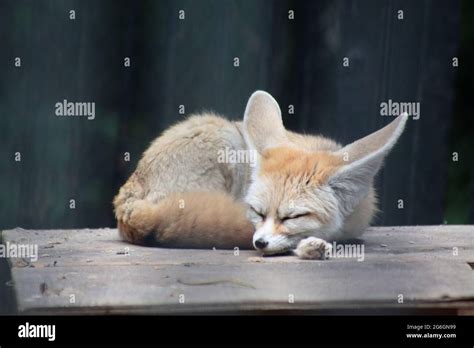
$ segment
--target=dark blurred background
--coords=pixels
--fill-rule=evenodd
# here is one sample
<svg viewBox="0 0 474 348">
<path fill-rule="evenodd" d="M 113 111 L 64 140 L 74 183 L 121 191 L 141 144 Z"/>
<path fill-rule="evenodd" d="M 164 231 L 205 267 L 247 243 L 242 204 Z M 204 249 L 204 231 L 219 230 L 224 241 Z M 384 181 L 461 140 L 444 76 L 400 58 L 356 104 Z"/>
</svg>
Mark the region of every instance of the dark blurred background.
<svg viewBox="0 0 474 348">
<path fill-rule="evenodd" d="M 182 1 L 50 0 L 12 1 L 0 0 L 0 228 L 73 228 L 115 226 L 111 202 L 118 189 L 132 172 L 145 148 L 165 128 L 195 112 L 210 110 L 241 120 L 247 99 L 255 89 L 265 89 L 279 101 L 287 128 L 308 133 L 320 133 L 346 144 L 387 124 L 393 118 L 380 116 L 380 103 L 386 101 L 421 102 L 420 120 L 410 120 L 406 132 L 390 156 L 377 180 L 381 211 L 375 225 L 462 224 L 474 222 L 474 163 L 472 153 L 474 146 L 474 1 L 391 1 L 369 0 L 346 1 L 194 0 Z M 64 101 L 96 102 L 95 120 L 78 117 L 56 117 L 54 104 Z M 125 57 L 130 57 L 131 67 L 124 67 Z M 21 162 L 14 161 L 16 152 L 21 152 Z M 21 58 L 21 67 L 15 67 L 15 57 Z M 343 57 L 349 58 L 349 67 L 343 67 Z M 179 10 L 184 10 L 185 20 L 179 20 Z M 179 105 L 185 105 L 185 114 L 179 114 Z M 294 20 L 288 19 L 290 10 L 294 10 Z M 70 207 L 70 199 L 75 199 L 75 210 Z M 70 10 L 75 10 L 75 19 L 70 19 Z M 289 104 L 294 106 L 294 114 L 289 113 Z M 458 161 L 453 161 L 453 152 L 458 153 Z M 460 66 L 452 66 L 456 56 Z M 237 56 L 240 66 L 233 66 Z M 123 155 L 129 152 L 130 162 Z M 399 209 L 400 198 L 404 209 Z"/>
</svg>

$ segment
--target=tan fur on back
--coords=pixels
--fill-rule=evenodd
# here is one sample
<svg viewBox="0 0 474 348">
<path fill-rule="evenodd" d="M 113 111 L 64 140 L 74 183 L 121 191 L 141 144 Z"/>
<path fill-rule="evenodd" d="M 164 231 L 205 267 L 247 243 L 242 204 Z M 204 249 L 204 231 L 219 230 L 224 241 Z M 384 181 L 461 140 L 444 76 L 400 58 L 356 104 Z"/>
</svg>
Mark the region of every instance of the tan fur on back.
<svg viewBox="0 0 474 348">
<path fill-rule="evenodd" d="M 203 248 L 252 248 L 252 235 L 255 230 L 246 217 L 244 204 L 238 200 L 243 197 L 249 176 L 248 165 L 235 165 L 224 163 L 217 163 L 217 151 L 226 148 L 238 150 L 246 147 L 240 131 L 236 124 L 212 114 L 194 116 L 170 128 L 154 141 L 144 154 L 135 171 L 120 190 L 114 201 L 115 211 L 119 232 L 123 239 L 131 243 L 172 247 Z"/>
</svg>

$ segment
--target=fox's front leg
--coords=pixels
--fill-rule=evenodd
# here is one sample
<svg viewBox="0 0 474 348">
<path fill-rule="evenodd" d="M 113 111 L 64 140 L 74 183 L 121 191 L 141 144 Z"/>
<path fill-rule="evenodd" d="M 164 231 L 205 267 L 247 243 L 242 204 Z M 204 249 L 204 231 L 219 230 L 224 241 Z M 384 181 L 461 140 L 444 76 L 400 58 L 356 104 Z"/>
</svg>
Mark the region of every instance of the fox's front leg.
<svg viewBox="0 0 474 348">
<path fill-rule="evenodd" d="M 309 237 L 300 241 L 297 246 L 294 252 L 298 257 L 302 259 L 306 259 L 321 260 L 328 259 L 332 249 L 332 245 L 324 240 L 319 238 L 313 237 Z"/>
</svg>

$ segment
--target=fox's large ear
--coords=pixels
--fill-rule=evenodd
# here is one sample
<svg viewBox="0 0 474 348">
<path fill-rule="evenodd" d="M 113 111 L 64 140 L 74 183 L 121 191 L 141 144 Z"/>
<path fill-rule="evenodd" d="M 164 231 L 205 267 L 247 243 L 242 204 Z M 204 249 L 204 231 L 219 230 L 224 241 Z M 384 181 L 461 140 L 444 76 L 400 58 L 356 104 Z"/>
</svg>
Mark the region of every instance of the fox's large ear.
<svg viewBox="0 0 474 348">
<path fill-rule="evenodd" d="M 287 142 L 286 132 L 282 121 L 281 112 L 278 104 L 272 96 L 266 92 L 262 91 L 256 91 L 250 97 L 246 107 L 243 124 L 246 141 L 251 148 L 256 150 L 261 154 L 265 149 L 282 145 Z"/>
<path fill-rule="evenodd" d="M 344 164 L 329 179 L 328 183 L 333 189 L 337 195 L 346 214 L 350 213 L 355 207 L 368 193 L 373 182 L 374 177 L 382 165 L 384 159 L 393 147 L 403 131 L 408 117 L 405 112 L 385 127 L 367 136 L 352 143 L 337 151 L 336 155 L 342 157 Z"/>
</svg>

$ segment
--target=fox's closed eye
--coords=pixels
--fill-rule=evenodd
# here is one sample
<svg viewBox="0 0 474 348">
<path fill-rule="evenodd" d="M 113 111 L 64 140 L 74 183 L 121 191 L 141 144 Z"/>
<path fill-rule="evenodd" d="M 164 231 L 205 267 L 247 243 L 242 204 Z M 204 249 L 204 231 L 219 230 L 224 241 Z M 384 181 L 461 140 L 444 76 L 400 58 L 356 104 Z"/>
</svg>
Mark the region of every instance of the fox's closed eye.
<svg viewBox="0 0 474 348">
<path fill-rule="evenodd" d="M 301 213 L 303 214 L 298 214 L 284 217 L 280 219 L 283 222 L 288 220 L 295 219 L 303 217 L 306 217 L 311 215 L 311 213 Z"/>
<path fill-rule="evenodd" d="M 263 219 L 265 219 L 265 214 L 264 214 L 259 210 L 252 206 L 250 206 L 250 208 L 252 211 Z"/>
</svg>

